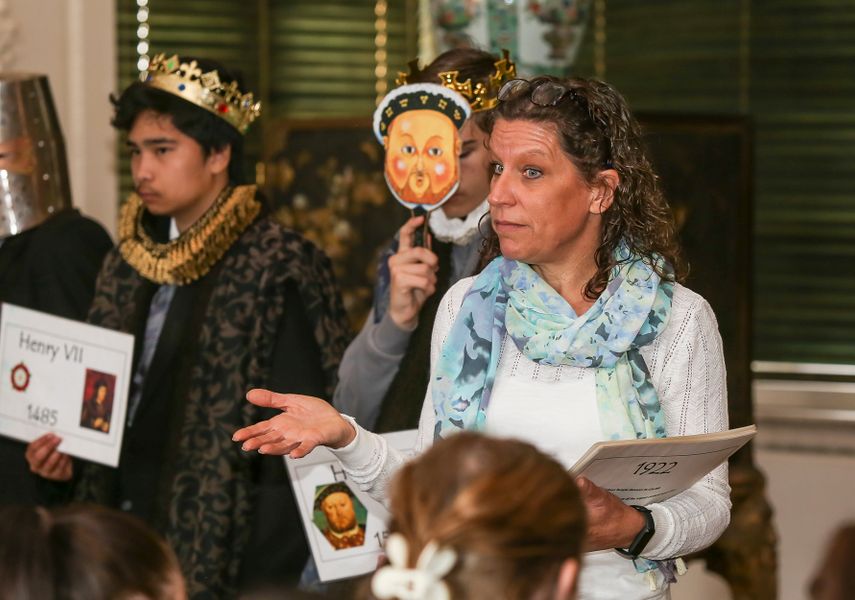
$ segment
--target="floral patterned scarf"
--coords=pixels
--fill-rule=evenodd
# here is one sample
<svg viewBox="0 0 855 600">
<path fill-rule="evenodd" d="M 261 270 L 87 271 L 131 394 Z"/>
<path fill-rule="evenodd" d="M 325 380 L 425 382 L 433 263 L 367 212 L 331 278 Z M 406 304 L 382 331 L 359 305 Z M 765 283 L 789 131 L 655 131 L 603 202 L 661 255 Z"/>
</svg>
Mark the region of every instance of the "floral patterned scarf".
<svg viewBox="0 0 855 600">
<path fill-rule="evenodd" d="M 444 345 L 435 371 L 432 389 L 436 420 L 435 436 L 440 437 L 459 429 L 483 430 L 502 341 L 506 331 L 521 352 L 531 361 L 552 366 L 563 365 L 595 369 L 596 394 L 602 430 L 607 439 L 653 438 L 665 436 L 664 415 L 639 348 L 652 342 L 665 327 L 670 313 L 673 283 L 661 280 L 655 270 L 641 259 L 631 256 L 623 245 L 617 252 L 618 263 L 604 292 L 583 315 L 577 316 L 571 306 L 526 264 L 499 257 L 489 264 L 476 279 L 465 297 L 459 314 Z"/>
<path fill-rule="evenodd" d="M 670 314 L 674 284 L 669 280 L 662 280 L 653 268 L 621 245 L 616 252 L 617 264 L 603 293 L 583 315 L 577 316 L 571 306 L 528 265 L 500 257 L 491 262 L 476 279 L 464 298 L 460 312 L 442 349 L 432 383 L 432 396 L 435 413 L 435 439 L 462 430 L 484 430 L 491 391 L 495 378 L 502 341 L 506 332 L 521 352 L 531 361 L 552 366 L 563 365 L 595 369 L 596 395 L 601 427 L 606 439 L 665 438 L 664 414 L 640 348 L 652 342 L 666 326 Z M 638 572 L 647 572 L 658 567 L 669 581 L 673 580 L 674 561 L 650 561 L 640 558 L 634 562 Z"/>
</svg>

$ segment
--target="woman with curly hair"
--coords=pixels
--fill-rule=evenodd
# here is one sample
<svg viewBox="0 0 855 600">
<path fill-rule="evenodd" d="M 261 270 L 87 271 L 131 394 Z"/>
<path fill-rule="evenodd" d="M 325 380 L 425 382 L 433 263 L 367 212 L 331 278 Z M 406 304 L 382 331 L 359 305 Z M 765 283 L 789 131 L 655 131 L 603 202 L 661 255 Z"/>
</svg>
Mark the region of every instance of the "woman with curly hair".
<svg viewBox="0 0 855 600">
<path fill-rule="evenodd" d="M 489 138 L 492 174 L 489 202 L 497 255 L 480 274 L 452 285 L 439 307 L 432 340 L 430 385 L 421 414 L 417 450 L 463 429 L 527 440 L 569 467 L 594 443 L 601 440 L 655 438 L 721 431 L 727 428 L 725 370 L 720 336 L 714 316 L 706 300 L 678 283 L 681 271 L 673 223 L 643 151 L 639 128 L 620 93 L 607 84 L 592 80 L 540 78 L 507 82 L 500 91 Z M 675 559 L 711 545 L 729 523 L 729 489 L 726 463 L 679 495 L 647 506 L 629 506 L 585 478 L 578 481 L 588 514 L 585 564 L 578 594 L 583 599 L 664 599 L 683 562 Z M 252 403 L 283 409 L 285 413 L 235 434 L 247 450 L 303 456 L 319 443 L 333 448 L 351 479 L 376 496 L 384 496 L 390 476 L 406 459 L 378 438 L 316 399 L 257 390 L 247 396 Z"/>
</svg>

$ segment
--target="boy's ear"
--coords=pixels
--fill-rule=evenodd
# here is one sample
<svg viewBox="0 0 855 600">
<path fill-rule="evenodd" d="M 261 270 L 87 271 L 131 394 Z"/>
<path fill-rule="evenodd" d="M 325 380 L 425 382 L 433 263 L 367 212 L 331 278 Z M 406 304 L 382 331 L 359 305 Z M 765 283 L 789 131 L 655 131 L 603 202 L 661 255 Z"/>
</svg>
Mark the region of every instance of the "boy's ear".
<svg viewBox="0 0 855 600">
<path fill-rule="evenodd" d="M 231 151 L 232 149 L 230 144 L 225 144 L 221 149 L 212 149 L 207 157 L 206 164 L 211 172 L 216 175 L 228 170 L 229 165 L 231 158 Z"/>
</svg>

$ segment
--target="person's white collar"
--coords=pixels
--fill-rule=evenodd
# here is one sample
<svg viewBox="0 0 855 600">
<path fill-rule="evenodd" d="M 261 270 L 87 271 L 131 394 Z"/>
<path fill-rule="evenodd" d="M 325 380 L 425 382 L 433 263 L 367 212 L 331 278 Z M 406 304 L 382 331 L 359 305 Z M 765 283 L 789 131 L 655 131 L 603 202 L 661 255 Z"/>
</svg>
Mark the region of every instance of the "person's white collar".
<svg viewBox="0 0 855 600">
<path fill-rule="evenodd" d="M 335 538 L 339 539 L 355 535 L 361 532 L 361 528 L 358 523 L 354 527 L 348 531 L 342 532 L 338 532 L 334 531 L 330 526 L 327 531 Z"/>
<path fill-rule="evenodd" d="M 479 234 L 478 225 L 483 215 L 489 211 L 489 206 L 486 199 L 480 204 L 463 219 L 449 218 L 441 208 L 431 212 L 429 226 L 434 236 L 439 240 L 445 242 L 450 242 L 456 245 L 464 246 L 474 239 Z"/>
</svg>

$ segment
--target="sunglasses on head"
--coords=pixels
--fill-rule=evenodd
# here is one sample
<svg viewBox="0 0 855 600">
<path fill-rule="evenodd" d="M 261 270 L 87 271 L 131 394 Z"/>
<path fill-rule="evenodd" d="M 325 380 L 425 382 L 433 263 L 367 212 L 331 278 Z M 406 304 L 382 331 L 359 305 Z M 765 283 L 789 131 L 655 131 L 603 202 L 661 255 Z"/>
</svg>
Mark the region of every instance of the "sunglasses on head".
<svg viewBox="0 0 855 600">
<path fill-rule="evenodd" d="M 530 102 L 539 106 L 556 106 L 566 95 L 576 100 L 580 98 L 574 90 L 552 81 L 542 81 L 534 84 L 526 79 L 514 79 L 505 83 L 500 89 L 497 96 L 499 101 L 506 101 L 528 93 Z"/>
<path fill-rule="evenodd" d="M 585 98 L 572 89 L 554 81 L 544 80 L 534 83 L 524 79 L 514 79 L 505 83 L 500 89 L 497 95 L 498 102 L 502 102 L 520 97 L 524 94 L 528 94 L 528 98 L 533 104 L 544 107 L 553 107 L 558 105 L 564 98 L 569 97 L 584 109 L 596 127 L 602 131 L 602 127 L 591 117 Z M 604 168 L 611 169 L 613 165 L 612 160 L 608 159 L 604 163 Z M 608 135 L 602 134 L 608 144 Z"/>
</svg>

